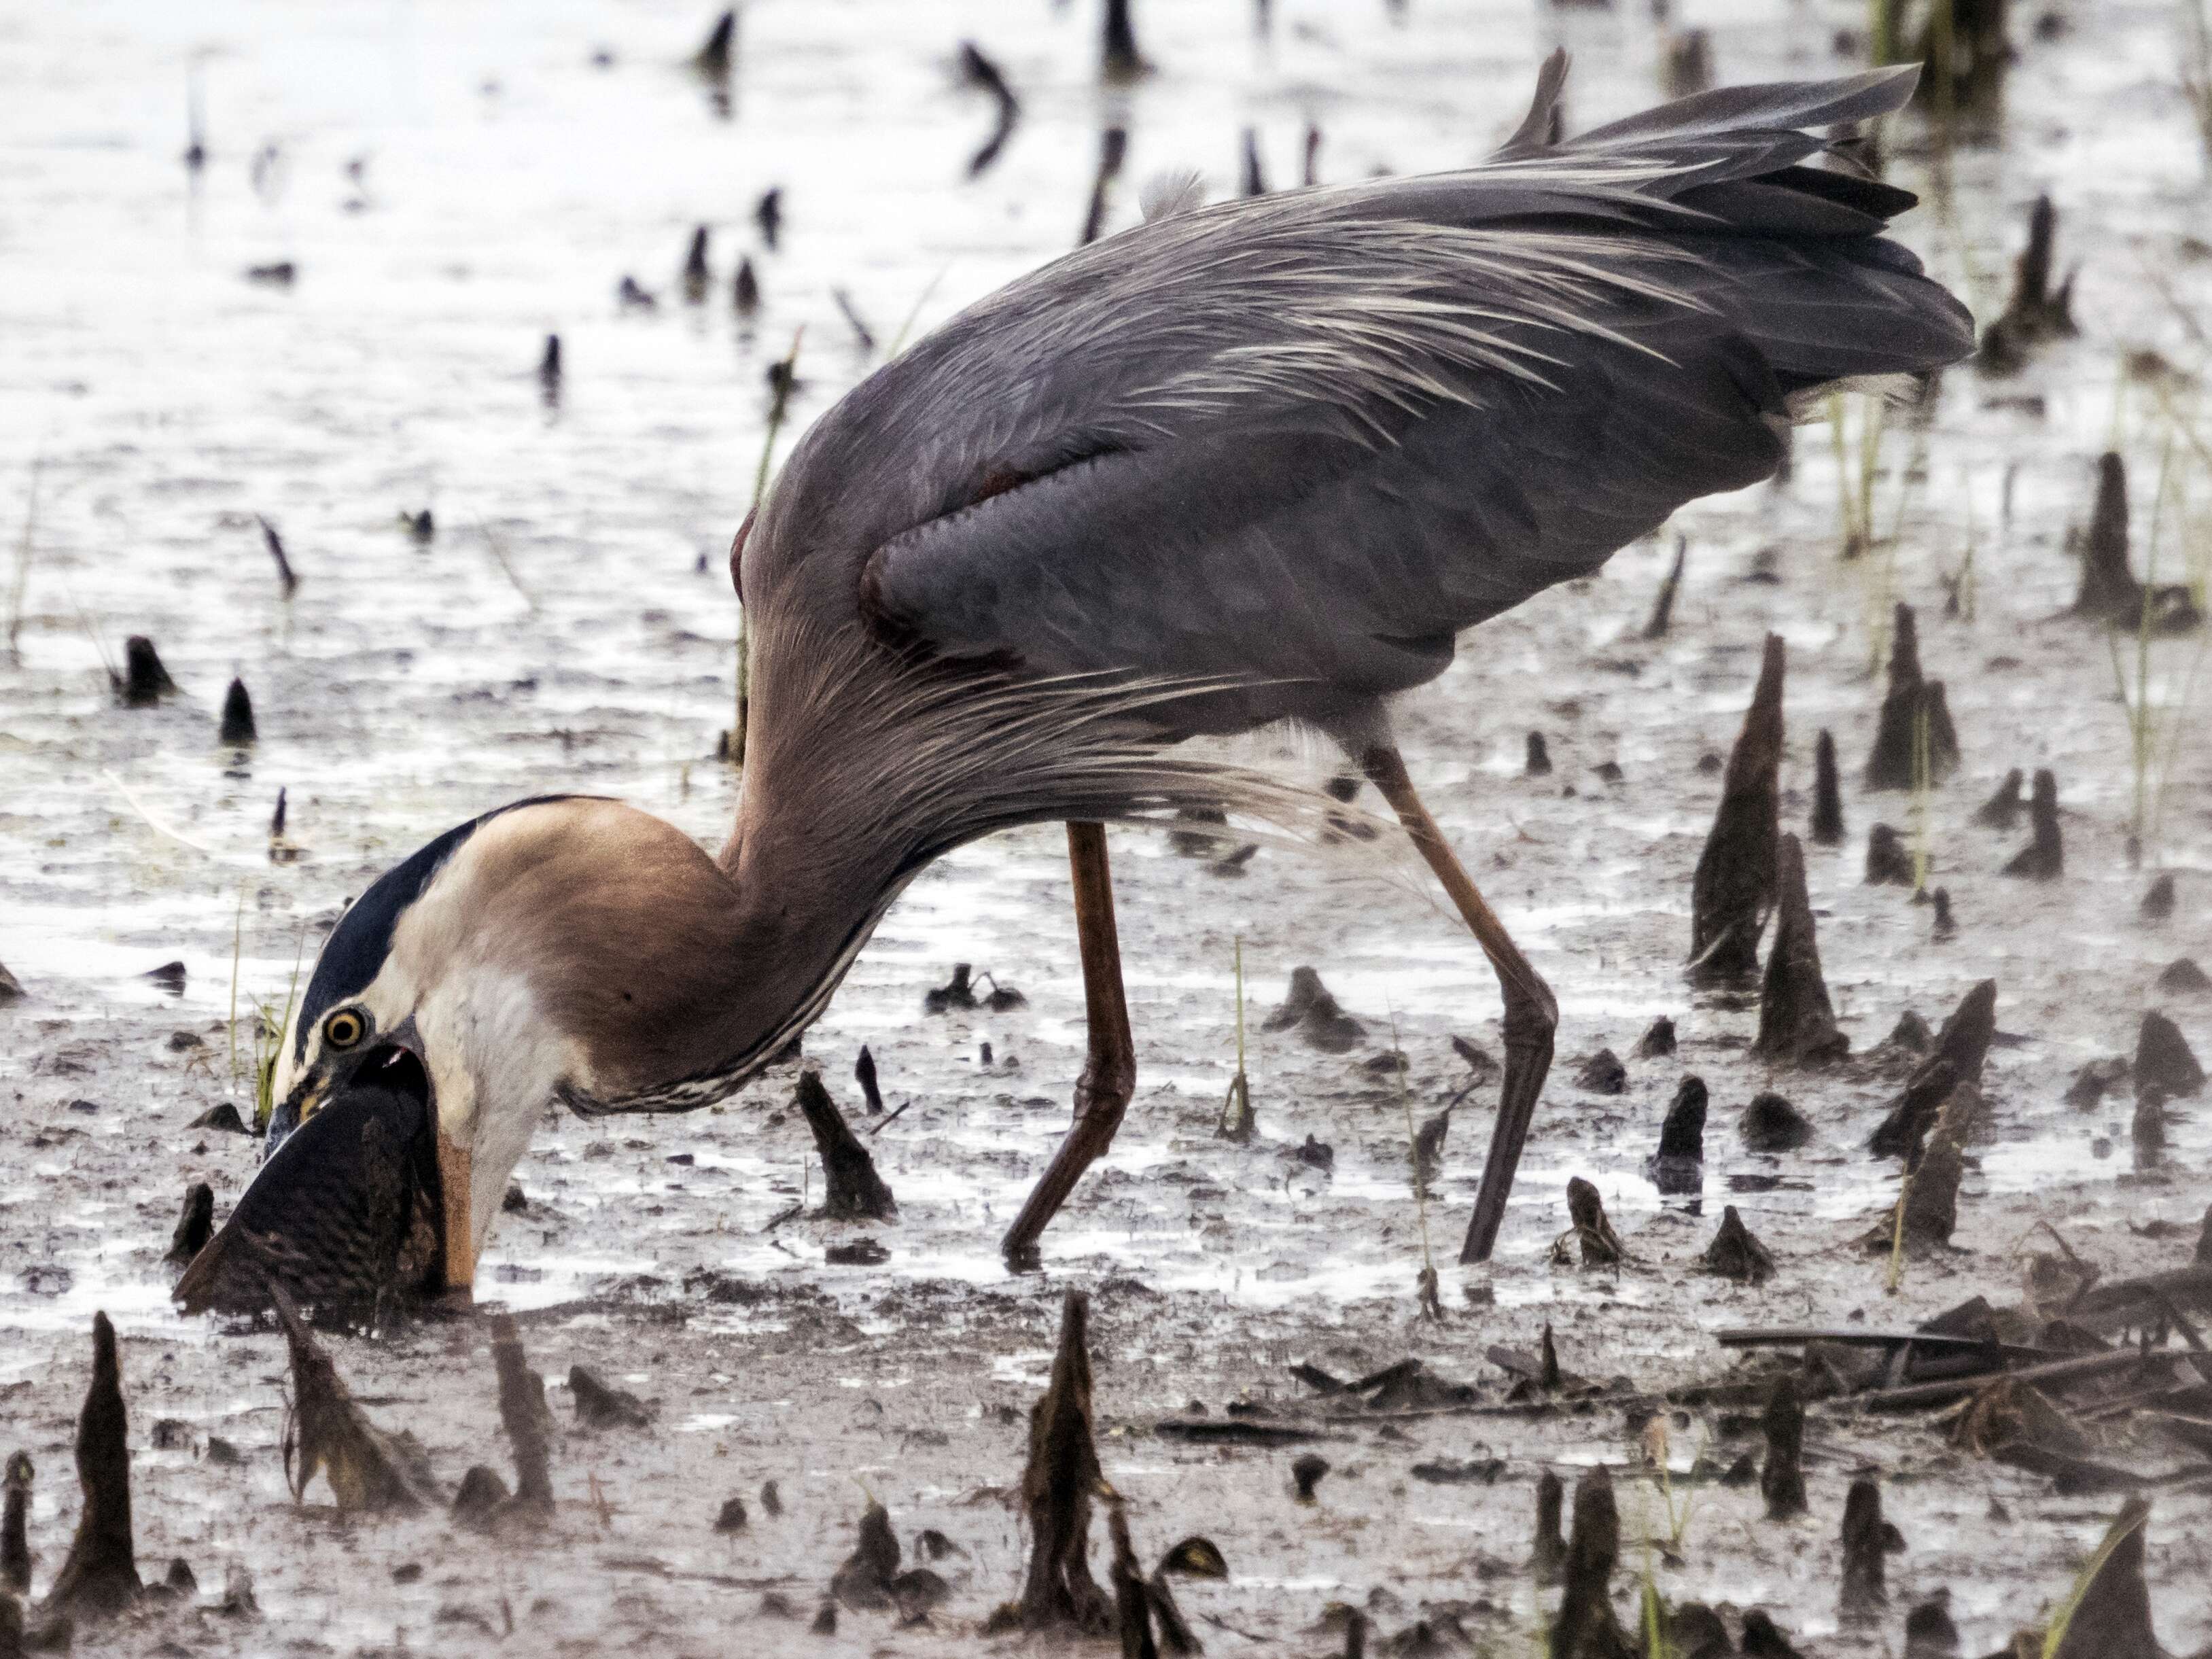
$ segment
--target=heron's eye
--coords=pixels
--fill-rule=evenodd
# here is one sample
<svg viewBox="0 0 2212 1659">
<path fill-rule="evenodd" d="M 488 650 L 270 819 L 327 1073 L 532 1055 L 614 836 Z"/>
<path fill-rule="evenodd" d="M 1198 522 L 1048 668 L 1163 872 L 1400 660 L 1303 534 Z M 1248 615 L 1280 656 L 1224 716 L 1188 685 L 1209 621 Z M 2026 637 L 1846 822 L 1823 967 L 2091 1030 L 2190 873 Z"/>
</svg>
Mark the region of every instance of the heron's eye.
<svg viewBox="0 0 2212 1659">
<path fill-rule="evenodd" d="M 367 1023 L 360 1012 L 352 1009 L 342 1009 L 331 1014 L 325 1023 L 324 1034 L 325 1044 L 335 1049 L 349 1049 L 359 1043 L 367 1034 Z"/>
</svg>

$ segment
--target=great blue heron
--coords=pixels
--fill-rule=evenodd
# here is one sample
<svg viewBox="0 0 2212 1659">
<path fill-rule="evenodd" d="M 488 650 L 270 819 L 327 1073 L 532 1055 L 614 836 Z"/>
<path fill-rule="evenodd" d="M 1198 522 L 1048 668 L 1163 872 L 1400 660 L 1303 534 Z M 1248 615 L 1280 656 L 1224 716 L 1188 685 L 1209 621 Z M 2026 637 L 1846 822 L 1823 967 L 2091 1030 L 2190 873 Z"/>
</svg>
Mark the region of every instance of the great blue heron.
<svg viewBox="0 0 2212 1659">
<path fill-rule="evenodd" d="M 281 1047 L 266 1160 L 228 1224 L 179 1286 L 188 1306 L 252 1297 L 263 1271 L 331 1294 L 397 1279 L 465 1287 L 515 1164 L 550 1102 L 587 1114 L 683 1111 L 729 1097 L 817 1017 L 887 908 L 918 871 L 952 848 L 1011 825 L 1066 821 L 1090 1034 L 1070 1131 L 1004 1240 L 1024 1253 L 1120 1124 L 1135 1076 L 1103 823 L 1198 805 L 1284 816 L 1310 795 L 1176 748 L 1184 739 L 1294 720 L 1333 737 L 1397 815 L 1498 972 L 1504 1001 L 1503 1095 L 1463 1261 L 1488 1255 L 1553 1049 L 1556 1004 L 1423 809 L 1392 738 L 1386 700 L 1442 672 L 1462 630 L 1599 565 L 1691 498 L 1765 479 L 1778 465 L 1793 405 L 1839 380 L 1932 372 L 1972 348 L 1968 314 L 1884 229 L 1915 198 L 1856 172 L 1814 167 L 1822 128 L 1893 112 L 1911 93 L 1911 70 L 1707 92 L 1562 143 L 1553 137 L 1565 55 L 1553 56 L 1521 129 L 1480 167 L 1161 211 L 996 292 L 872 374 L 813 426 L 732 549 L 750 640 L 751 742 L 735 829 L 715 857 L 671 825 L 608 799 L 558 796 L 505 807 L 439 837 L 370 887 L 328 939 Z"/>
</svg>

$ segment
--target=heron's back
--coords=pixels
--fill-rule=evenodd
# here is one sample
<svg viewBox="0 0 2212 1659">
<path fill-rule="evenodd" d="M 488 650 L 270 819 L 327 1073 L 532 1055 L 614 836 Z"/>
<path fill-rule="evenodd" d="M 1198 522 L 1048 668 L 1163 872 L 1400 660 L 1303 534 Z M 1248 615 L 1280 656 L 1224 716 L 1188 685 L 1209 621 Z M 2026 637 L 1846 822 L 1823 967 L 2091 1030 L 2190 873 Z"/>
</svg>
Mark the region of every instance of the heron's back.
<svg viewBox="0 0 2212 1659">
<path fill-rule="evenodd" d="M 1775 468 L 1792 398 L 1844 378 L 1930 372 L 1972 349 L 1967 313 L 1883 232 L 1912 198 L 1871 179 L 1804 166 L 1824 145 L 1805 129 L 1887 112 L 1908 95 L 1911 72 L 1708 93 L 1558 145 L 1542 141 L 1558 81 L 1551 66 L 1528 125 L 1489 165 L 1464 172 L 1222 204 L 1146 224 L 1061 259 L 979 303 L 858 388 L 811 431 L 775 491 L 744 568 L 748 597 L 829 617 L 854 605 L 884 637 L 945 659 L 982 658 L 1036 674 L 1112 672 L 1239 684 L 1173 708 L 1171 732 L 1235 728 L 1286 715 L 1333 721 L 1442 672 L 1461 630 L 1597 565 L 1691 498 L 1757 482 Z"/>
</svg>

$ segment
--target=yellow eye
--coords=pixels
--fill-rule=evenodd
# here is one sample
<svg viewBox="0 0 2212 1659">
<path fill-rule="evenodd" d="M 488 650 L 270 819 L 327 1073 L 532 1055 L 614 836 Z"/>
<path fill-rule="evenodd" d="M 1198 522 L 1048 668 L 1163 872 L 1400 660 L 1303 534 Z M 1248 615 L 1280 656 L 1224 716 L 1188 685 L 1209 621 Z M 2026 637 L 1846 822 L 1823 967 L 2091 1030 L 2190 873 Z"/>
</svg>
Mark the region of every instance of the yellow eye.
<svg viewBox="0 0 2212 1659">
<path fill-rule="evenodd" d="M 349 1049 L 360 1042 L 368 1032 L 366 1022 L 359 1012 L 351 1009 L 343 1009 L 332 1013 L 325 1023 L 324 1036 L 326 1045 L 335 1049 Z"/>
</svg>

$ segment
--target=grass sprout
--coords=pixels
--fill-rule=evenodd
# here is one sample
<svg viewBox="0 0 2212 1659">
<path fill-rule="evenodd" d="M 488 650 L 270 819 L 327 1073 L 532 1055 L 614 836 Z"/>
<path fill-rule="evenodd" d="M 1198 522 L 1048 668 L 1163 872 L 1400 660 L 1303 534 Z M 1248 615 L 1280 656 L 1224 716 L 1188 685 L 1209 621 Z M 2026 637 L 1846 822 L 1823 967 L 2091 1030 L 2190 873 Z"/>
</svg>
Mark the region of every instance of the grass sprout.
<svg viewBox="0 0 2212 1659">
<path fill-rule="evenodd" d="M 1224 1097 L 1217 1133 L 1237 1140 L 1249 1139 L 1255 1122 L 1247 1070 L 1244 983 L 1242 963 L 1242 935 L 1234 941 L 1235 1029 L 1237 1066 Z"/>
</svg>

